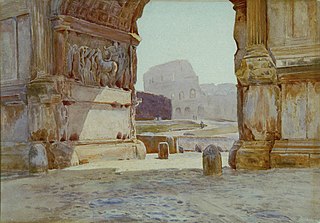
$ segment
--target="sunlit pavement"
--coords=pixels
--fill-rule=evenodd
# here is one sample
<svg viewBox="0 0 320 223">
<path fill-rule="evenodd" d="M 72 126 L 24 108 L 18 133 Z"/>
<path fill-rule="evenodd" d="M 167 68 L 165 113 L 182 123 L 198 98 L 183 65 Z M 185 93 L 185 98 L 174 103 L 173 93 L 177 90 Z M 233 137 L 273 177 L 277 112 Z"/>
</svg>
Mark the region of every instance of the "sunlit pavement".
<svg viewBox="0 0 320 223">
<path fill-rule="evenodd" d="M 161 160 L 155 159 L 155 155 L 148 155 L 147 160 L 127 161 L 115 161 L 69 168 L 65 170 L 55 170 L 48 173 L 31 177 L 1 180 L 1 222 L 7 222 L 304 222 L 313 222 L 318 223 L 320 219 L 320 169 L 273 169 L 265 171 L 234 171 L 227 167 L 223 167 L 223 175 L 219 177 L 203 177 L 201 166 L 201 153 L 185 153 L 170 156 L 168 160 Z M 135 168 L 142 171 L 126 171 L 127 168 Z M 175 163 L 176 168 L 172 169 Z"/>
</svg>

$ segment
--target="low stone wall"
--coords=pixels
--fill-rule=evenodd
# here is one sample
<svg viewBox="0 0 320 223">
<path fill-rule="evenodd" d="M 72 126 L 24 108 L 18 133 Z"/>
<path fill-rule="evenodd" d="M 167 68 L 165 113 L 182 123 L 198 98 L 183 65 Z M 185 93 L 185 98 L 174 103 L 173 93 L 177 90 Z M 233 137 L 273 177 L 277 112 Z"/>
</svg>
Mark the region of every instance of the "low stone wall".
<svg viewBox="0 0 320 223">
<path fill-rule="evenodd" d="M 174 137 L 168 136 L 147 135 L 146 135 L 137 135 L 137 139 L 143 142 L 146 148 L 147 153 L 158 153 L 158 146 L 160 142 L 167 142 L 169 146 L 169 150 L 170 154 L 177 153 L 176 139 Z"/>
<path fill-rule="evenodd" d="M 181 136 L 175 137 L 169 136 L 147 135 L 137 135 L 137 139 L 142 141 L 146 148 L 147 153 L 158 153 L 158 144 L 161 142 L 167 142 L 169 145 L 169 150 L 170 154 L 174 153 L 178 153 L 178 146 L 182 147 L 186 151 L 195 151 L 195 146 L 198 145 L 203 151 L 208 145 L 212 144 L 219 147 L 224 151 L 230 152 L 229 151 L 237 139 L 230 137 L 205 137 L 185 136 Z"/>
<path fill-rule="evenodd" d="M 219 147 L 224 151 L 229 151 L 234 143 L 235 139 L 227 137 L 203 137 L 185 136 L 181 136 L 177 138 L 177 145 L 182 147 L 185 151 L 195 151 L 195 146 L 198 145 L 203 151 L 208 145 L 212 144 Z"/>
</svg>

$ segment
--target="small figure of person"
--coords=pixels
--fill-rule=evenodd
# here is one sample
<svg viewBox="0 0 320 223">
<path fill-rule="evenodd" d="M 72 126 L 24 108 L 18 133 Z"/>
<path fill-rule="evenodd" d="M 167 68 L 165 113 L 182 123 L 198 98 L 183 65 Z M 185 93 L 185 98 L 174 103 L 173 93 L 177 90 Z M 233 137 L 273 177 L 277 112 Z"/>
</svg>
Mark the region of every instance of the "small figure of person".
<svg viewBox="0 0 320 223">
<path fill-rule="evenodd" d="M 200 127 L 202 130 L 205 126 L 204 122 L 202 120 L 200 123 Z"/>
</svg>

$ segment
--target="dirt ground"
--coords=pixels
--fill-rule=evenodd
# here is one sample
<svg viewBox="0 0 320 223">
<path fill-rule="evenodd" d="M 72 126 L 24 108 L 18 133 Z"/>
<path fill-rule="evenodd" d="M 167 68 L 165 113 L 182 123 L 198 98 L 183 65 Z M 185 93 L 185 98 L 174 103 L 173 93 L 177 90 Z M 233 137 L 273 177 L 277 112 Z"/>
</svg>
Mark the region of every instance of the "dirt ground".
<svg viewBox="0 0 320 223">
<path fill-rule="evenodd" d="M 201 165 L 201 153 L 186 153 L 173 155 L 167 160 L 157 160 L 154 155 L 148 155 L 147 160 L 102 162 L 98 164 L 91 164 L 60 170 L 49 171 L 49 173 L 35 176 L 23 177 L 7 177 L 1 179 L 1 222 L 218 222 L 309 222 L 320 223 L 320 169 L 273 169 L 265 171 L 235 171 L 225 166 L 221 177 L 213 177 L 203 176 Z M 129 168 L 133 171 L 125 171 Z M 222 163 L 226 164 L 225 158 Z"/>
</svg>

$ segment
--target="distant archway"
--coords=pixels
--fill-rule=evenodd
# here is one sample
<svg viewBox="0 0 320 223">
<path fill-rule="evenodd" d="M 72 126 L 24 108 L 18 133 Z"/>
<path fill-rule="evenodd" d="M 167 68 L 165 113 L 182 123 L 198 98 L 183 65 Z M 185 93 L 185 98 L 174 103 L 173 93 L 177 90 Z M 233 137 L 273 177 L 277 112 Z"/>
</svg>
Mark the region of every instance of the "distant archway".
<svg viewBox="0 0 320 223">
<path fill-rule="evenodd" d="M 181 108 L 179 107 L 175 109 L 176 116 L 177 115 L 181 115 Z"/>
<path fill-rule="evenodd" d="M 184 92 L 182 90 L 179 94 L 179 100 L 183 100 L 184 98 Z"/>
<path fill-rule="evenodd" d="M 203 117 L 205 112 L 204 106 L 200 105 L 198 107 L 197 114 L 199 118 Z"/>
<path fill-rule="evenodd" d="M 196 98 L 196 90 L 194 89 L 190 89 L 190 94 L 189 95 L 190 99 Z"/>
<path fill-rule="evenodd" d="M 186 107 L 185 110 L 185 115 L 190 115 L 191 113 L 191 108 L 190 107 Z"/>
</svg>

